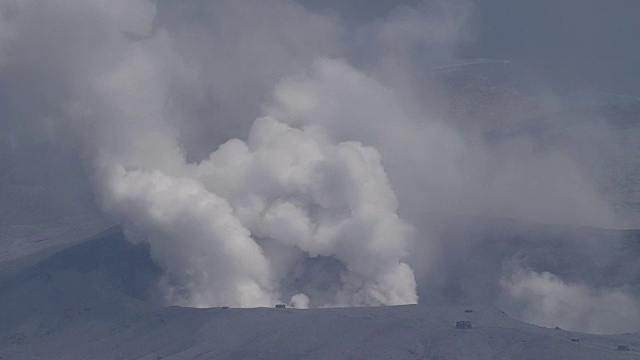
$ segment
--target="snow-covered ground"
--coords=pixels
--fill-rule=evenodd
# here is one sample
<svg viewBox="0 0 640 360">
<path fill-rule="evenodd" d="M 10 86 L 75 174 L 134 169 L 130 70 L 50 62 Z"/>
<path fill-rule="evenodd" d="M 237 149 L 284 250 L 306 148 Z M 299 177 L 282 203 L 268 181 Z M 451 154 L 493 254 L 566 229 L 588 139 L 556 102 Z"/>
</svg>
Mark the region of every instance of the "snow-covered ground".
<svg viewBox="0 0 640 360">
<path fill-rule="evenodd" d="M 127 243 L 118 227 L 82 242 L 67 239 L 67 248 L 53 255 L 36 258 L 24 255 L 21 269 L 0 273 L 0 359 L 335 359 L 631 359 L 640 357 L 640 336 L 636 334 L 601 336 L 538 327 L 512 319 L 495 306 L 435 306 L 425 305 L 367 308 L 314 309 L 310 310 L 262 308 L 247 309 L 223 308 L 198 309 L 161 306 L 145 300 L 152 298 L 152 284 L 160 272 L 150 259 L 146 247 Z M 455 329 L 457 320 L 471 320 L 474 329 Z M 630 351 L 617 351 L 618 345 L 629 345 Z"/>
<path fill-rule="evenodd" d="M 5 263 L 38 253 L 43 251 L 55 249 L 59 250 L 71 244 L 85 240 L 89 237 L 109 227 L 109 222 L 92 216 L 78 216 L 68 218 L 61 222 L 11 225 L 0 226 L 0 268 Z"/>
<path fill-rule="evenodd" d="M 495 308 L 473 307 L 474 313 L 464 313 L 465 307 L 398 306 L 393 307 L 301 310 L 291 309 L 223 309 L 219 308 L 203 309 L 169 308 L 120 314 L 107 318 L 92 313 L 93 309 L 69 315 L 57 321 L 34 320 L 20 327 L 3 333 L 2 357 L 15 359 L 46 358 L 67 359 L 379 359 L 636 359 L 640 353 L 634 350 L 640 345 L 637 335 L 603 336 L 587 335 L 558 330 L 539 328 L 512 320 Z M 460 319 L 471 319 L 474 329 L 455 329 L 454 322 Z M 617 351 L 618 344 L 630 344 L 631 351 Z"/>
</svg>

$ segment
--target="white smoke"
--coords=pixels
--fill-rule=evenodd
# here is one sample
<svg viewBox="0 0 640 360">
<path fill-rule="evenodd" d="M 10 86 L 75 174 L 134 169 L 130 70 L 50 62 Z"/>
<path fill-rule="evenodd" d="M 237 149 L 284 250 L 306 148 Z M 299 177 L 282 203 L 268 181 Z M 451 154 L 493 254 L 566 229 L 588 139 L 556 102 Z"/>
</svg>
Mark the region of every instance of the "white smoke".
<svg viewBox="0 0 640 360">
<path fill-rule="evenodd" d="M 293 128 L 272 117 L 260 118 L 252 126 L 247 142 L 230 140 L 200 163 L 188 163 L 177 134 L 163 112 L 167 86 L 163 71 L 182 71 L 176 59 L 167 66 L 167 58 L 174 56 L 170 41 L 161 33 L 125 53 L 125 60 L 96 82 L 94 90 L 103 102 L 111 103 L 120 119 L 107 118 L 98 135 L 101 141 L 95 163 L 99 194 L 107 211 L 129 226 L 132 232 L 143 234 L 152 247 L 153 254 L 180 286 L 169 291 L 170 301 L 193 306 L 232 305 L 243 306 L 269 305 L 282 300 L 281 281 L 300 258 L 323 256 L 332 257 L 340 261 L 345 270 L 338 276 L 341 286 L 331 301 L 310 299 L 313 306 L 403 304 L 417 302 L 413 272 L 402 260 L 407 256 L 413 232 L 396 214 L 397 201 L 389 185 L 376 150 L 354 142 L 335 142 L 318 126 Z M 266 249 L 278 246 L 278 251 Z M 78 116 L 87 116 L 80 110 Z"/>
<path fill-rule="evenodd" d="M 281 289 L 281 283 L 293 266 L 307 258 L 322 256 L 336 258 L 344 267 L 337 280 L 340 284 L 332 299 L 310 297 L 309 302 L 315 306 L 343 306 L 417 303 L 414 275 L 402 260 L 408 255 L 413 230 L 396 215 L 397 202 L 375 149 L 350 141 L 335 142 L 318 126 L 292 127 L 273 117 L 260 118 L 253 125 L 246 143 L 237 139 L 228 141 L 200 163 L 188 163 L 178 136 L 164 112 L 168 88 L 166 72 L 188 77 L 165 34 L 160 33 L 123 53 L 123 60 L 96 80 L 92 90 L 116 113 L 101 124 L 95 165 L 98 191 L 106 211 L 125 223 L 134 234 L 144 234 L 145 241 L 149 242 L 154 256 L 163 266 L 172 280 L 167 282 L 170 302 L 194 306 L 232 305 L 239 306 L 271 305 L 282 300 L 283 292 L 290 293 L 296 289 Z M 86 116 L 79 104 L 76 116 Z"/>
<path fill-rule="evenodd" d="M 384 84 L 376 78 L 355 69 L 344 61 L 319 59 L 310 66 L 306 72 L 285 78 L 275 89 L 275 102 L 268 111 L 292 124 L 321 124 L 334 137 L 340 139 L 358 139 L 378 149 L 407 217 L 414 223 L 423 221 L 424 214 L 433 211 L 457 213 L 473 213 L 503 217 L 517 217 L 544 223 L 584 223 L 601 226 L 609 226 L 614 222 L 610 207 L 594 187 L 593 181 L 584 175 L 573 159 L 558 151 L 537 149 L 528 138 L 516 138 L 492 147 L 485 146 L 465 137 L 444 120 L 430 116 L 429 111 L 415 95 Z"/>
<path fill-rule="evenodd" d="M 104 210 L 124 224 L 131 238 L 150 243 L 153 257 L 166 269 L 165 285 L 169 302 L 195 306 L 262 306 L 288 300 L 297 306 L 351 306 L 417 303 L 416 285 L 412 269 L 404 262 L 416 232 L 396 215 L 398 205 L 377 150 L 346 137 L 338 139 L 326 133 L 322 124 L 290 125 L 268 114 L 254 122 L 246 141 L 229 140 L 197 164 L 188 161 L 180 127 L 168 102 L 174 85 L 196 83 L 199 70 L 182 60 L 169 33 L 152 25 L 157 11 L 153 4 L 143 0 L 114 2 L 104 7 L 101 1 L 65 3 L 63 10 L 50 10 L 47 2 L 2 2 L 3 23 L 17 39 L 2 43 L 15 67 L 20 56 L 32 62 L 21 46 L 35 32 L 42 31 L 53 39 L 71 37 L 68 43 L 41 51 L 56 72 L 68 75 L 58 92 L 63 107 L 53 129 L 67 131 L 80 142 L 92 172 L 92 179 Z M 306 295 L 300 290 L 316 276 L 307 274 L 291 283 L 289 273 L 318 258 L 334 258 L 338 270 L 326 291 L 316 290 Z M 300 7 L 288 2 L 273 2 L 288 12 L 300 12 Z M 85 22 L 94 22 L 91 30 L 76 37 L 73 25 L 85 28 Z M 61 50 L 66 45 L 76 63 L 69 64 Z M 43 27 L 26 23 L 27 17 L 42 18 Z M 82 17 L 64 10 L 78 10 Z M 42 69 L 36 62 L 27 66 Z"/>
<path fill-rule="evenodd" d="M 318 303 L 312 298 L 306 301 L 318 306 L 355 306 L 417 303 L 413 271 L 402 261 L 408 253 L 414 231 L 396 215 L 397 201 L 389 185 L 377 151 L 356 142 L 332 142 L 319 127 L 294 128 L 268 116 L 255 121 L 246 143 L 238 139 L 230 140 L 199 164 L 183 163 L 180 174 L 172 174 L 156 169 L 127 168 L 118 162 L 101 164 L 100 175 L 106 209 L 146 237 L 155 256 L 171 275 L 184 277 L 181 282 L 188 284 L 185 298 L 175 291 L 173 301 L 195 306 L 233 305 L 246 306 L 270 305 L 282 300 L 280 282 L 300 259 L 322 256 L 333 257 L 345 266 L 340 276 L 341 286 L 331 303 Z M 303 307 L 308 295 L 298 293 L 292 301 Z M 264 246 L 279 247 L 278 256 L 271 256 Z"/>
<path fill-rule="evenodd" d="M 315 15 L 293 0 L 266 0 L 191 2 L 187 5 L 169 1 L 101 0 L 0 0 L 0 83 L 12 96 L 0 110 L 16 128 L 37 128 L 55 143 L 77 149 L 87 166 L 91 183 L 105 212 L 125 224 L 130 239 L 150 243 L 152 255 L 168 273 L 163 283 L 169 302 L 197 306 L 227 305 L 254 306 L 283 302 L 302 307 L 417 303 L 416 282 L 407 260 L 417 236 L 423 249 L 414 252 L 413 268 L 430 268 L 437 249 L 423 224 L 431 212 L 484 214 L 516 217 L 539 221 L 590 224 L 611 223 L 609 207 L 570 157 L 532 145 L 524 138 L 491 147 L 467 138 L 444 120 L 431 118 L 425 100 L 423 70 L 448 63 L 457 41 L 470 39 L 465 26 L 471 8 L 466 1 L 429 1 L 415 7 L 405 6 L 375 21 L 352 27 L 333 16 Z M 433 47 L 447 51 L 431 55 Z"/>
<path fill-rule="evenodd" d="M 601 334 L 615 334 L 629 332 L 637 332 L 640 327 L 640 307 L 637 300 L 624 289 L 593 289 L 586 285 L 565 283 L 562 279 L 548 272 L 538 273 L 531 270 L 519 269 L 509 276 L 502 277 L 501 284 L 505 293 L 508 306 L 512 308 L 515 315 L 524 321 L 547 327 L 558 327 L 569 330 Z"/>
</svg>

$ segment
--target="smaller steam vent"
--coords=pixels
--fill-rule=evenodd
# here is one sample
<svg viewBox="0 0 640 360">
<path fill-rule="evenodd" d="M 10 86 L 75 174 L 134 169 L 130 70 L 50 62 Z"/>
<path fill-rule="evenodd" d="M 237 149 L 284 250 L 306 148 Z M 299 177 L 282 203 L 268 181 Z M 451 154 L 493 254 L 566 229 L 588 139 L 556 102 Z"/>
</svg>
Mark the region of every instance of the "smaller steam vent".
<svg viewBox="0 0 640 360">
<path fill-rule="evenodd" d="M 617 348 L 618 351 L 630 351 L 629 345 L 618 345 Z"/>
<path fill-rule="evenodd" d="M 286 308 L 286 305 L 284 304 L 277 304 L 276 303 L 275 308 L 282 309 Z"/>
<path fill-rule="evenodd" d="M 463 321 L 456 321 L 456 328 L 459 329 L 472 329 L 472 325 L 471 321 L 465 320 L 461 320 Z"/>
</svg>

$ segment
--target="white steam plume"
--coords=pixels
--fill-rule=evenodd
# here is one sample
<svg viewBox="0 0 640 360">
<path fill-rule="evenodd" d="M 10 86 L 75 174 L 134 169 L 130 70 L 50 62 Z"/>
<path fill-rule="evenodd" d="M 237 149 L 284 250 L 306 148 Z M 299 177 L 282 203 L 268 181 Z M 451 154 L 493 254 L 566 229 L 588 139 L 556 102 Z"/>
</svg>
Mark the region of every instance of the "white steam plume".
<svg viewBox="0 0 640 360">
<path fill-rule="evenodd" d="M 294 265 L 319 256 L 336 258 L 343 266 L 337 291 L 319 300 L 310 295 L 298 294 L 293 301 L 305 305 L 305 296 L 313 306 L 391 305 L 417 302 L 413 272 L 402 260 L 407 256 L 414 231 L 396 215 L 397 203 L 375 149 L 350 141 L 335 142 L 318 126 L 291 127 L 272 117 L 261 118 L 252 126 L 247 142 L 231 139 L 199 164 L 187 162 L 176 132 L 165 115 L 163 102 L 168 90 L 166 71 L 189 77 L 188 72 L 175 57 L 170 40 L 161 33 L 123 53 L 123 61 L 95 80 L 92 90 L 115 112 L 100 125 L 94 164 L 99 194 L 106 211 L 122 221 L 133 234 L 143 234 L 155 257 L 167 270 L 170 301 L 193 306 L 233 305 L 240 306 L 270 305 L 283 300 L 283 293 L 295 293 L 295 289 L 281 289 L 281 282 Z M 91 115 L 81 103 L 72 109 L 78 119 Z"/>
<path fill-rule="evenodd" d="M 62 10 L 48 9 L 48 2 L 6 0 L 0 9 L 6 16 L 3 24 L 17 40 L 2 42 L 10 57 L 10 66 L 21 66 L 20 57 L 33 62 L 21 48 L 21 41 L 29 41 L 32 33 L 43 33 L 54 38 L 41 50 L 57 73 L 68 74 L 55 94 L 60 97 L 50 107 L 63 103 L 56 129 L 67 129 L 79 139 L 89 163 L 97 193 L 105 211 L 123 223 L 132 238 L 150 243 L 152 254 L 167 271 L 166 284 L 170 302 L 196 306 L 261 306 L 287 300 L 298 306 L 349 306 L 417 303 L 415 276 L 403 259 L 407 258 L 415 231 L 396 215 L 398 205 L 376 148 L 326 134 L 322 124 L 292 126 L 273 116 L 262 117 L 253 124 L 247 141 L 229 140 L 199 163 L 188 162 L 179 127 L 167 102 L 175 85 L 195 82 L 199 72 L 180 58 L 169 32 L 153 26 L 157 8 L 149 1 L 116 1 L 105 7 L 100 1 L 73 1 Z M 332 258 L 338 270 L 328 286 L 304 294 L 300 290 L 317 275 L 302 272 L 302 277 L 290 281 L 291 271 L 323 258 Z M 71 37 L 85 21 L 95 25 L 81 36 Z M 57 36 L 71 39 L 56 48 L 48 48 Z M 42 18 L 43 29 L 24 21 L 27 17 Z M 299 7 L 287 2 L 275 2 L 289 11 L 300 12 Z M 60 49 L 76 54 L 75 63 L 68 63 Z M 46 71 L 37 62 L 26 65 L 36 70 Z M 81 18 L 63 10 L 74 9 L 84 14 Z M 56 83 L 45 78 L 43 88 Z"/>
<path fill-rule="evenodd" d="M 341 287 L 332 303 L 316 303 L 313 298 L 302 302 L 307 295 L 297 295 L 293 302 L 300 304 L 351 306 L 417 303 L 414 275 L 402 259 L 407 257 L 413 230 L 396 215 L 397 203 L 375 150 L 355 142 L 333 143 L 319 127 L 293 128 L 268 116 L 255 121 L 247 142 L 235 139 L 224 144 L 206 160 L 198 164 L 183 164 L 180 174 L 169 174 L 160 170 L 128 169 L 118 162 L 101 164 L 100 173 L 106 209 L 146 236 L 154 254 L 172 275 L 184 277 L 182 283 L 188 283 L 187 298 L 180 298 L 180 292 L 174 292 L 174 301 L 195 306 L 231 305 L 246 306 L 269 305 L 281 300 L 280 281 L 300 258 L 323 256 L 334 257 L 344 265 L 344 272 L 340 275 Z M 270 257 L 264 246 L 279 246 L 281 252 L 289 252 L 289 257 Z"/>
<path fill-rule="evenodd" d="M 227 0 L 180 3 L 170 1 L 122 0 L 0 0 L 0 91 L 0 115 L 9 118 L 11 145 L 29 138 L 71 148 L 68 153 L 81 152 L 103 208 L 125 224 L 130 238 L 150 243 L 153 256 L 167 271 L 165 283 L 170 302 L 191 305 L 265 305 L 284 300 L 299 306 L 400 304 L 417 302 L 414 276 L 406 261 L 416 232 L 423 251 L 413 251 L 412 268 L 421 276 L 420 267 L 429 268 L 441 257 L 424 219 L 434 212 L 506 216 L 544 222 L 602 225 L 613 223 L 610 208 L 572 156 L 544 147 L 524 135 L 491 146 L 430 115 L 426 105 L 431 84 L 422 71 L 450 62 L 457 41 L 469 39 L 467 1 L 428 1 L 416 6 L 404 6 L 366 24 L 346 24 L 331 15 L 312 14 L 297 2 L 288 0 Z M 492 121 L 481 116 L 476 121 L 488 126 Z M 35 129 L 14 141 L 14 134 Z M 23 158 L 43 156 L 37 151 Z"/>
<path fill-rule="evenodd" d="M 640 307 L 637 300 L 623 289 L 593 289 L 583 284 L 569 284 L 564 282 L 558 277 L 548 272 L 538 273 L 531 270 L 519 269 L 510 275 L 502 278 L 501 285 L 505 292 L 507 304 L 520 319 L 540 326 L 553 327 L 557 326 L 569 330 L 603 334 L 613 334 L 638 331 L 640 320 Z"/>
</svg>

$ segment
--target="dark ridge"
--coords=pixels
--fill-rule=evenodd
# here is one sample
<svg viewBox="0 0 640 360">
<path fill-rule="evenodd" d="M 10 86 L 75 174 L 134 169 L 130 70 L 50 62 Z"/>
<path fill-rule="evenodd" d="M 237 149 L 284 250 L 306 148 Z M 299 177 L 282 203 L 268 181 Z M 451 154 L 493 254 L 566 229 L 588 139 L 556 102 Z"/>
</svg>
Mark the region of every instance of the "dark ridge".
<svg viewBox="0 0 640 360">
<path fill-rule="evenodd" d="M 151 258 L 148 244 L 135 244 L 127 240 L 121 226 L 116 226 L 102 232 L 79 244 L 60 251 L 24 270 L 14 276 L 10 283 L 25 282 L 35 278 L 50 279 L 54 274 L 69 271 L 73 271 L 83 274 L 94 274 L 114 285 L 120 292 L 129 297 L 146 302 L 151 301 L 154 293 L 157 282 L 162 273 L 161 269 Z"/>
</svg>

